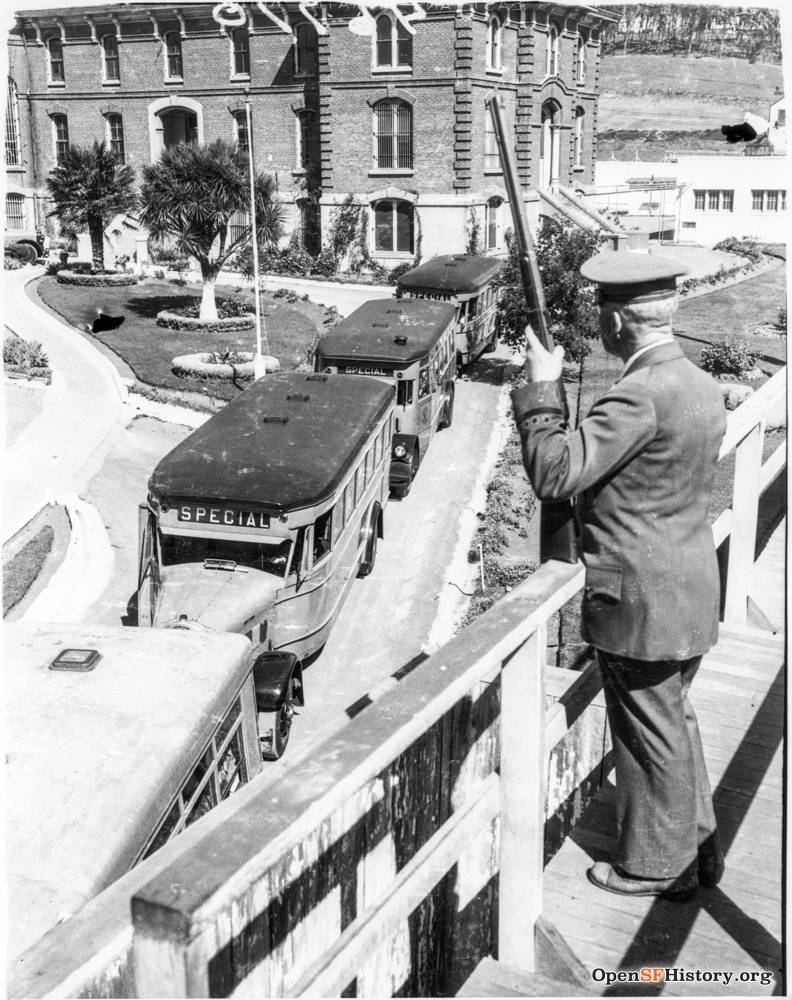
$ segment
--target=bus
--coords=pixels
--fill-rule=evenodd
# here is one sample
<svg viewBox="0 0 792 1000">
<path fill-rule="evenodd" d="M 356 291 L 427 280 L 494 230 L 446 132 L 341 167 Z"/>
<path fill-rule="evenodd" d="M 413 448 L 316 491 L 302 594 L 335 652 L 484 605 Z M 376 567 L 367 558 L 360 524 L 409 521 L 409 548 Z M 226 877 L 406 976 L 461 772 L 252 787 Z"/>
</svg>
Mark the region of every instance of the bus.
<svg viewBox="0 0 792 1000">
<path fill-rule="evenodd" d="M 149 480 L 147 501 L 139 507 L 138 624 L 145 627 L 239 632 L 262 648 L 294 652 L 301 660 L 322 648 L 355 576 L 367 576 L 374 567 L 378 539 L 383 537 L 395 403 L 395 388 L 377 379 L 331 374 L 289 372 L 268 375 L 256 382 L 169 452 L 155 468 Z"/>
<path fill-rule="evenodd" d="M 388 482 L 393 495 L 407 496 L 416 471 L 437 429 L 448 427 L 452 424 L 455 392 L 456 360 L 454 337 L 456 309 L 451 303 L 403 299 L 367 301 L 319 340 L 315 356 L 315 370 L 326 373 L 371 376 L 393 384 L 396 392 L 395 426 Z"/>
<path fill-rule="evenodd" d="M 6 808 L 10 954 L 28 949 L 47 931 L 248 782 L 262 769 L 263 750 L 270 750 L 268 729 L 284 674 L 295 676 L 296 656 L 256 651 L 243 636 L 95 626 L 13 623 L 4 628 L 4 671 L 6 678 Z"/>
<path fill-rule="evenodd" d="M 495 321 L 500 291 L 494 284 L 503 267 L 503 262 L 497 258 L 465 254 L 437 256 L 402 275 L 398 281 L 397 296 L 404 297 L 452 301 L 456 309 L 455 341 L 458 369 L 476 360 L 481 354 L 492 351 L 497 347 L 498 340 Z"/>
</svg>

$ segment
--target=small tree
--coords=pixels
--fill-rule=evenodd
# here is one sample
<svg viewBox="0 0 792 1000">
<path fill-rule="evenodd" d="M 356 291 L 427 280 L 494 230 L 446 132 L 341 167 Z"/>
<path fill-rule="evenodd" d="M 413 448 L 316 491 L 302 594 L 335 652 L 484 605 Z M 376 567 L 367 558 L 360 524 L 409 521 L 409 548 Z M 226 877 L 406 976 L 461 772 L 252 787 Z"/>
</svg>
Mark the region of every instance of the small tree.
<svg viewBox="0 0 792 1000">
<path fill-rule="evenodd" d="M 591 351 L 587 341 L 599 336 L 594 290 L 579 274 L 580 265 L 596 252 L 602 240 L 598 233 L 576 229 L 564 229 L 553 221 L 545 220 L 537 235 L 536 248 L 545 297 L 547 321 L 556 342 L 562 344 L 569 359 L 579 361 Z M 524 342 L 524 329 L 529 319 L 520 274 L 517 248 L 512 232 L 507 232 L 506 239 L 509 255 L 498 284 L 504 287 L 495 321 L 499 336 L 508 346 L 521 347 Z"/>
<path fill-rule="evenodd" d="M 208 145 L 179 144 L 164 150 L 157 162 L 143 169 L 143 185 L 141 191 L 141 220 L 154 238 L 171 238 L 179 252 L 193 257 L 200 266 L 203 284 L 200 319 L 216 319 L 215 286 L 219 274 L 231 255 L 250 243 L 252 230 L 250 220 L 233 239 L 230 235 L 230 222 L 235 213 L 248 211 L 250 204 L 250 187 L 246 156 L 230 142 L 217 140 Z M 271 176 L 260 174 L 254 179 L 258 244 L 263 248 L 272 247 L 281 236 L 283 225 L 283 206 L 273 198 L 274 184 Z"/>
<path fill-rule="evenodd" d="M 134 188 L 135 176 L 132 168 L 121 163 L 103 142 L 94 142 L 92 146 L 85 148 L 69 145 L 47 179 L 47 186 L 55 207 L 48 215 L 58 217 L 62 233 L 70 238 L 87 229 L 91 243 L 93 267 L 98 271 L 104 270 L 104 231 L 108 221 L 121 212 L 131 211 L 137 205 L 137 195 Z"/>
</svg>

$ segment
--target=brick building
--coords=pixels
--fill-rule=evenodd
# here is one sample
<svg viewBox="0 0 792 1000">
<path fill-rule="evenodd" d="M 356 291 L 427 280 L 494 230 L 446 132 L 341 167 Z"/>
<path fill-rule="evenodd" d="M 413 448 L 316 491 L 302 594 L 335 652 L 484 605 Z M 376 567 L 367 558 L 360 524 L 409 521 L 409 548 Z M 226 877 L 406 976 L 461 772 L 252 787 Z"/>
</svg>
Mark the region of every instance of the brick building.
<svg viewBox="0 0 792 1000">
<path fill-rule="evenodd" d="M 222 28 L 211 18 L 212 4 L 134 4 L 67 7 L 19 12 L 9 39 L 9 83 L 6 142 L 7 215 L 16 225 L 21 205 L 26 225 L 46 219 L 45 179 L 66 143 L 83 145 L 103 136 L 124 160 L 138 170 L 171 143 L 224 137 L 244 144 L 252 140 L 257 169 L 273 174 L 280 198 L 290 206 L 289 225 L 313 251 L 328 232 L 334 208 L 350 196 L 366 210 L 368 252 L 387 266 L 434 253 L 460 251 L 476 238 L 479 250 L 502 251 L 508 206 L 484 99 L 499 90 L 515 135 L 520 178 L 534 215 L 538 209 L 535 188 L 559 184 L 580 187 L 594 182 L 600 26 L 614 16 L 592 6 L 539 3 L 435 4 L 363 13 L 353 4 L 244 4 L 245 24 Z M 254 128 L 249 138 L 244 117 L 244 95 L 250 95 Z M 114 220 L 114 236 L 134 220 Z"/>
</svg>

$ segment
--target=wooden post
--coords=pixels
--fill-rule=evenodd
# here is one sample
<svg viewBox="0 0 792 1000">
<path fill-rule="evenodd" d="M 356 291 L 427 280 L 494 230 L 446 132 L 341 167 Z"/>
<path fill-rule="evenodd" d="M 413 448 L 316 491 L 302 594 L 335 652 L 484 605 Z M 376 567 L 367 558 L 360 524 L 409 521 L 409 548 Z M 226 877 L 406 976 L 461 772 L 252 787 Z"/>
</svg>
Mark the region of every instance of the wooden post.
<svg viewBox="0 0 792 1000">
<path fill-rule="evenodd" d="M 535 971 L 534 928 L 543 908 L 542 893 L 545 797 L 544 718 L 544 663 L 546 656 L 546 621 L 530 637 L 503 666 L 501 674 L 501 763 L 499 907 L 498 924 L 498 957 L 500 961 L 530 972 Z"/>
<path fill-rule="evenodd" d="M 763 416 L 736 446 L 732 510 L 733 514 L 730 539 L 724 611 L 724 624 L 745 625 L 747 621 L 747 602 L 751 586 L 756 540 L 764 431 Z"/>
<path fill-rule="evenodd" d="M 133 955 L 136 996 L 168 998 L 209 997 L 208 960 L 205 943 L 200 940 L 190 940 L 190 918 L 167 908 L 148 898 L 144 889 L 132 898 L 133 941 Z"/>
</svg>

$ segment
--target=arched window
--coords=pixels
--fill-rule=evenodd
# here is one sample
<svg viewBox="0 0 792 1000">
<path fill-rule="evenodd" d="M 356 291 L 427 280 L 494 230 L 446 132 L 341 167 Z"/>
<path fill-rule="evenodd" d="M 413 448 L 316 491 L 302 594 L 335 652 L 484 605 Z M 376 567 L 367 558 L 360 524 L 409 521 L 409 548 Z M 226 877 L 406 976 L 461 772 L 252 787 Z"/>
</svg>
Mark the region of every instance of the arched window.
<svg viewBox="0 0 792 1000">
<path fill-rule="evenodd" d="M 51 116 L 53 131 L 54 151 L 55 159 L 57 163 L 61 162 L 69 147 L 69 137 L 67 116 L 64 114 L 56 114 Z"/>
<path fill-rule="evenodd" d="M 556 25 L 551 25 L 548 31 L 546 47 L 546 65 L 545 76 L 557 76 L 559 69 L 559 33 Z"/>
<path fill-rule="evenodd" d="M 18 94 L 17 87 L 14 80 L 9 76 L 8 81 L 6 116 L 5 143 L 5 158 L 6 166 L 19 166 L 21 161 L 20 154 L 20 134 L 19 127 Z"/>
<path fill-rule="evenodd" d="M 25 216 L 24 195 L 17 193 L 7 193 L 5 202 L 6 208 L 6 228 L 10 231 L 20 231 L 25 229 Z"/>
<path fill-rule="evenodd" d="M 584 120 L 585 112 L 582 107 L 577 107 L 575 113 L 575 119 L 573 141 L 573 166 L 580 167 L 583 165 L 583 148 Z"/>
<path fill-rule="evenodd" d="M 121 114 L 115 113 L 111 113 L 106 116 L 107 128 L 107 139 L 109 148 L 119 161 L 123 163 L 125 160 L 125 151 L 123 125 L 123 120 Z"/>
<path fill-rule="evenodd" d="M 581 32 L 578 37 L 577 50 L 577 81 L 580 85 L 585 82 L 586 74 L 586 62 L 587 40 L 585 35 Z"/>
<path fill-rule="evenodd" d="M 414 253 L 414 206 L 409 202 L 395 199 L 378 201 L 374 207 L 375 251 L 384 252 Z"/>
<path fill-rule="evenodd" d="M 164 41 L 166 56 L 165 64 L 166 80 L 182 80 L 183 76 L 183 71 L 181 37 L 178 31 L 171 31 L 164 34 Z"/>
<path fill-rule="evenodd" d="M 378 169 L 399 170 L 413 170 L 412 107 L 404 101 L 393 99 L 380 102 L 374 106 L 375 126 L 375 164 Z"/>
<path fill-rule="evenodd" d="M 376 20 L 376 27 L 374 57 L 374 67 L 384 69 L 408 69 L 412 67 L 412 37 L 403 24 L 390 14 L 384 13 L 378 16 Z"/>
<path fill-rule="evenodd" d="M 60 37 L 53 36 L 47 41 L 49 77 L 50 82 L 55 83 L 65 83 L 65 73 L 62 41 Z"/>
<path fill-rule="evenodd" d="M 111 33 L 103 37 L 101 42 L 103 57 L 103 72 L 104 80 L 114 82 L 120 81 L 120 70 L 117 37 Z"/>
<path fill-rule="evenodd" d="M 158 114 L 162 124 L 162 138 L 164 147 L 169 148 L 182 143 L 198 142 L 198 125 L 196 113 L 187 108 L 179 107 L 172 107 Z"/>
<path fill-rule="evenodd" d="M 488 199 L 486 207 L 485 220 L 485 237 L 486 249 L 493 250 L 499 248 L 500 238 L 500 224 L 501 208 L 503 204 L 503 199 L 499 197 L 495 196 Z"/>
<path fill-rule="evenodd" d="M 295 60 L 295 76 L 310 76 L 315 74 L 317 70 L 317 35 L 313 26 L 307 23 L 301 23 L 296 27 L 294 52 Z"/>
<path fill-rule="evenodd" d="M 486 63 L 487 69 L 500 71 L 502 67 L 502 26 L 498 16 L 492 16 L 488 22 L 486 38 Z"/>
<path fill-rule="evenodd" d="M 246 27 L 234 29 L 230 34 L 230 39 L 232 51 L 232 76 L 237 77 L 249 77 L 250 73 L 250 64 L 249 35 Z"/>
</svg>

